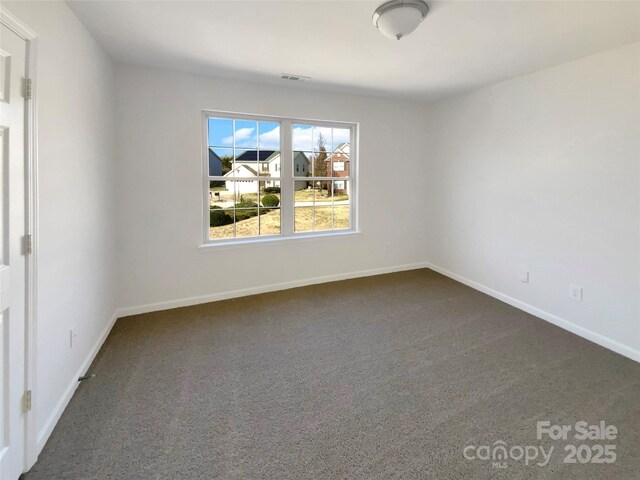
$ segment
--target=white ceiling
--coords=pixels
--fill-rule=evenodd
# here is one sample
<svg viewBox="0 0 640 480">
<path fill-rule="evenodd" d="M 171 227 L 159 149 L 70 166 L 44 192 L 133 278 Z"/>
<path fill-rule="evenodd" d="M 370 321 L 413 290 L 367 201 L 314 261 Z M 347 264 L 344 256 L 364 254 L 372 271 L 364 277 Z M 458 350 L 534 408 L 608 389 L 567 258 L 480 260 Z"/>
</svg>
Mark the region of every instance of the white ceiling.
<svg viewBox="0 0 640 480">
<path fill-rule="evenodd" d="M 432 101 L 640 40 L 640 1 L 548 1 L 530 2 L 512 1 L 428 2 L 432 11 L 413 34 L 399 41 L 386 38 L 372 26 L 371 17 L 379 1 L 237 1 L 68 1 L 70 7 L 110 54 L 119 61 L 188 72 L 306 88 Z M 282 72 L 313 77 L 303 85 L 279 79 Z"/>
</svg>

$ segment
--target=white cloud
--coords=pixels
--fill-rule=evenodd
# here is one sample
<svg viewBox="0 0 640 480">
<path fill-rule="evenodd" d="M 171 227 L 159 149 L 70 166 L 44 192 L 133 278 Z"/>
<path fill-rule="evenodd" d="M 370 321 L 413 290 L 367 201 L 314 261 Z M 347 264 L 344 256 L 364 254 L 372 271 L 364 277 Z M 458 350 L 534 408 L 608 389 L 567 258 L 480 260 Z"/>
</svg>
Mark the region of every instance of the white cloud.
<svg viewBox="0 0 640 480">
<path fill-rule="evenodd" d="M 350 142 L 350 129 L 333 129 L 326 127 L 294 126 L 292 132 L 292 140 L 293 150 L 298 151 L 306 151 L 317 150 L 318 141 L 321 133 L 324 140 L 326 150 L 331 151 L 340 144 Z M 270 130 L 259 134 L 258 143 L 260 149 L 271 150 L 276 150 L 280 149 L 280 127 L 278 126 Z M 255 145 L 255 128 L 240 128 L 235 133 L 235 140 L 236 146 L 242 146 Z M 233 137 L 227 137 L 222 140 L 225 143 L 233 144 Z"/>
<path fill-rule="evenodd" d="M 280 127 L 278 126 L 271 130 L 260 134 L 259 137 L 259 148 L 261 149 L 278 150 L 280 143 Z"/>
<path fill-rule="evenodd" d="M 311 150 L 312 142 L 312 129 L 303 127 L 293 127 L 293 136 L 292 140 L 293 150 L 302 150 L 306 151 Z"/>
<path fill-rule="evenodd" d="M 339 144 L 344 143 L 350 143 L 350 129 L 333 129 L 333 145 L 335 149 Z"/>
<path fill-rule="evenodd" d="M 251 140 L 254 135 L 255 128 L 251 127 L 246 128 L 241 128 L 235 131 L 235 141 L 236 145 L 241 144 L 245 140 Z M 233 145 L 233 136 L 229 136 L 222 139 L 223 144 L 228 144 Z M 244 144 L 248 144 L 251 142 L 247 142 Z"/>
<path fill-rule="evenodd" d="M 293 128 L 293 149 L 305 151 L 317 150 L 320 137 L 322 135 L 325 147 L 327 151 L 331 151 L 340 144 L 350 142 L 350 129 L 334 129 L 327 127 L 304 127 L 300 126 Z"/>
</svg>

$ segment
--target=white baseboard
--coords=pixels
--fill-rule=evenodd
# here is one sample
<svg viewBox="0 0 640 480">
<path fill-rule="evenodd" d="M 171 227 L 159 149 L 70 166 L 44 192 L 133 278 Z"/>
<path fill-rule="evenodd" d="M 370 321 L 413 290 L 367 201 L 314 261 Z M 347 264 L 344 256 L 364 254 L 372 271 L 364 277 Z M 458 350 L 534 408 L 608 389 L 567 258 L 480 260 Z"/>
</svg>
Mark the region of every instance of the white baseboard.
<svg viewBox="0 0 640 480">
<path fill-rule="evenodd" d="M 47 419 L 42 429 L 38 432 L 36 449 L 37 455 L 39 455 L 67 406 L 79 384 L 78 378 L 85 374 L 108 336 L 118 317 L 116 311 L 105 327 L 97 340 L 68 385 L 64 393 Z"/>
<path fill-rule="evenodd" d="M 466 285 L 472 288 L 495 298 L 514 307 L 524 311 L 566 330 L 635 361 L 640 363 L 640 351 L 629 346 L 580 326 L 572 322 L 529 304 L 462 276 L 430 263 L 426 262 L 424 266 Z"/>
<path fill-rule="evenodd" d="M 123 308 L 118 310 L 118 317 L 122 317 L 194 305 L 252 295 L 323 283 L 383 274 L 425 268 L 429 268 L 429 264 L 421 262 L 388 267 L 377 268 L 309 278 L 285 282 L 275 283 L 242 289 L 185 298 L 168 301 Z"/>
</svg>

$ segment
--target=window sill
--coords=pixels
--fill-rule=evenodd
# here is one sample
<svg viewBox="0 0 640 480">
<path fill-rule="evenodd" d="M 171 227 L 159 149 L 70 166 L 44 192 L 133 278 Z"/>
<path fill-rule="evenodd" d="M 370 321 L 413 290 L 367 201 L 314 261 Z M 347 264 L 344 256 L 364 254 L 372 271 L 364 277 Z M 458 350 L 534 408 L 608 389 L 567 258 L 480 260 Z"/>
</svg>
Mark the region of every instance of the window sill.
<svg viewBox="0 0 640 480">
<path fill-rule="evenodd" d="M 323 232 L 301 233 L 286 237 L 279 236 L 260 238 L 237 239 L 226 241 L 217 241 L 201 244 L 198 248 L 203 252 L 209 252 L 241 248 L 271 245 L 278 245 L 291 243 L 317 241 L 321 240 L 342 239 L 359 236 L 363 233 L 358 230 L 349 230 L 341 232 Z"/>
</svg>

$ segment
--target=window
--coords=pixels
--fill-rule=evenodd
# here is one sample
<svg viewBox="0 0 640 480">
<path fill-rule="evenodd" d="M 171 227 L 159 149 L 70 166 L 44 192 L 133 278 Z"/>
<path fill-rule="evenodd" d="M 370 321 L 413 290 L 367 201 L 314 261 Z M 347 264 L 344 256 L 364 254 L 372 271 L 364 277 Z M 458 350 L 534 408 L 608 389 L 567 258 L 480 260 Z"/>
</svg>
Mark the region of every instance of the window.
<svg viewBox="0 0 640 480">
<path fill-rule="evenodd" d="M 261 238 L 300 237 L 321 233 L 328 234 L 355 230 L 355 190 L 353 141 L 357 128 L 354 124 L 300 121 L 282 118 L 204 112 L 205 150 L 205 243 L 212 243 Z"/>
</svg>

